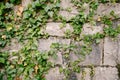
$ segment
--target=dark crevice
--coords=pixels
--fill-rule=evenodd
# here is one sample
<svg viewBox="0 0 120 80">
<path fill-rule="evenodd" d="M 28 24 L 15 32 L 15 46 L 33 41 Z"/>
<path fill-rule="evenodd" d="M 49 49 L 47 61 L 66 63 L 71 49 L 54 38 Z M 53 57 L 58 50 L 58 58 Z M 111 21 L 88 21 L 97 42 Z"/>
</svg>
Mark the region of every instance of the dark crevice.
<svg viewBox="0 0 120 80">
<path fill-rule="evenodd" d="M 102 55 L 102 64 L 104 64 L 104 45 L 105 37 L 103 40 L 103 44 Z"/>
<path fill-rule="evenodd" d="M 67 80 L 78 80 L 76 74 L 73 72 L 69 75 L 69 79 Z"/>
<path fill-rule="evenodd" d="M 120 64 L 117 64 L 116 67 L 118 71 L 118 76 L 120 80 Z"/>
</svg>

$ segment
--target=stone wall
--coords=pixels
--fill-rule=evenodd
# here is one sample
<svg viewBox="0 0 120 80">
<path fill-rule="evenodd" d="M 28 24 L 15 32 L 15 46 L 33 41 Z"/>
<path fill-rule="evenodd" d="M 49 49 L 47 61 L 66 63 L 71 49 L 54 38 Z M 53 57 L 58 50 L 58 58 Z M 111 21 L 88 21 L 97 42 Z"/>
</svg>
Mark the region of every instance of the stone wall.
<svg viewBox="0 0 120 80">
<path fill-rule="evenodd" d="M 84 61 L 83 61 L 79 64 L 82 68 L 82 69 L 81 73 L 75 73 L 71 74 L 71 78 L 68 80 L 120 80 L 118 76 L 118 71 L 116 67 L 117 63 L 119 63 L 120 59 L 120 35 L 119 35 L 116 40 L 113 40 L 109 37 L 107 37 L 101 40 L 100 43 L 101 44 L 93 44 L 92 47 L 92 51 L 88 56 L 87 54 Z M 81 44 L 81 42 L 77 42 L 71 39 L 65 39 L 65 32 L 66 30 L 70 30 L 72 33 L 73 29 L 72 27 L 68 22 L 65 27 L 61 28 L 60 26 L 62 23 L 61 21 L 55 22 L 48 21 L 47 25 L 46 26 L 43 30 L 44 33 L 47 33 L 51 36 L 47 39 L 40 39 L 39 42 L 39 48 L 38 46 L 39 51 L 46 51 L 50 50 L 50 45 L 57 42 L 69 45 L 69 44 L 74 43 L 78 44 L 77 45 Z M 108 4 L 100 4 L 96 12 L 96 15 L 93 17 L 97 20 L 99 16 L 100 15 L 109 14 L 112 9 L 116 14 L 120 14 L 120 4 L 118 3 L 112 4 L 114 3 L 110 3 Z M 73 10 L 70 12 L 62 10 L 58 13 L 61 15 L 67 18 L 67 20 L 68 20 L 78 14 L 76 7 L 75 8 L 71 2 L 70 4 L 70 0 L 61 0 L 61 6 L 63 9 L 70 8 Z M 94 34 L 98 32 L 103 32 L 103 24 L 99 23 L 96 20 L 96 25 L 94 25 L 94 26 L 89 23 L 84 24 L 82 34 Z M 63 80 L 64 76 L 63 74 L 59 72 L 59 66 L 55 66 L 55 68 L 50 69 L 46 77 L 47 80 Z M 58 52 L 60 53 L 57 53 L 58 57 L 56 60 L 52 59 L 50 59 L 51 61 L 57 65 L 65 66 L 65 62 L 62 55 L 62 52 Z M 12 40 L 12 44 L 11 45 L 6 47 L 5 50 L 14 51 L 16 51 L 20 49 L 21 48 L 19 43 L 16 42 L 18 41 Z M 73 61 L 77 59 L 79 57 L 73 53 L 70 53 L 70 60 Z M 86 16 L 89 12 L 89 8 L 87 4 L 85 4 L 86 12 Z M 114 26 L 119 25 L 119 20 L 114 22 Z M 24 3 L 23 4 L 23 6 L 26 6 L 27 4 L 26 2 L 29 2 L 29 0 L 22 0 L 24 1 L 22 2 L 27 1 Z M 90 65 L 94 66 L 91 69 Z M 92 26 L 92 30 L 91 28 Z"/>
</svg>

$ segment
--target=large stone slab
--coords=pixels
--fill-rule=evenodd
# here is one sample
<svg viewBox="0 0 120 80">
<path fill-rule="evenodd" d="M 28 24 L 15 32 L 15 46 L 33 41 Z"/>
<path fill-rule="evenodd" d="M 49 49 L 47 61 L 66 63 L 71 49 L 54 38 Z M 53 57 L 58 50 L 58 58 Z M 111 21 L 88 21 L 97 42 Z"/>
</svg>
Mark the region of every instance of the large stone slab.
<svg viewBox="0 0 120 80">
<path fill-rule="evenodd" d="M 96 68 L 95 69 L 95 74 L 92 80 L 120 80 L 118 77 L 118 73 L 116 68 L 115 67 L 111 68 L 113 67 L 98 67 Z"/>
<path fill-rule="evenodd" d="M 64 75 L 63 74 L 59 72 L 59 68 L 57 67 L 55 68 L 51 68 L 48 73 L 48 75 L 47 73 L 45 77 L 46 79 L 47 80 L 63 80 L 64 79 Z"/>
<path fill-rule="evenodd" d="M 92 52 L 89 53 L 91 54 L 86 55 L 85 60 L 82 60 L 84 61 L 79 64 L 82 65 L 101 65 L 102 64 L 102 60 L 103 46 L 103 41 L 101 40 L 100 44 L 93 44 L 92 47 Z"/>
<path fill-rule="evenodd" d="M 52 49 L 50 47 L 52 43 L 56 43 L 65 44 L 69 45 L 70 43 L 70 39 L 65 39 L 59 38 L 51 37 L 47 39 L 40 39 L 39 42 L 38 50 L 41 51 L 48 51 Z M 57 52 L 59 53 L 56 53 L 58 57 L 56 58 L 58 59 L 54 59 L 53 57 L 48 58 L 50 59 L 48 60 L 55 64 L 61 64 L 59 65 L 63 64 L 63 61 L 62 52 Z"/>
<path fill-rule="evenodd" d="M 66 18 L 66 20 L 68 20 L 69 21 L 69 20 L 79 14 L 79 9 L 82 10 L 74 5 L 74 3 L 71 2 L 71 0 L 61 0 L 61 4 L 60 3 L 62 10 L 60 10 L 59 14 L 63 17 Z M 89 14 L 89 4 L 85 3 L 82 5 L 82 9 L 84 9 L 84 13 L 86 17 Z M 70 9 L 68 10 L 68 9 Z M 70 10 L 70 11 L 69 11 Z"/>
<path fill-rule="evenodd" d="M 97 10 L 96 11 L 96 15 L 94 17 L 95 19 L 99 17 L 99 16 L 108 15 L 109 15 L 111 11 L 114 11 L 116 15 L 117 14 L 119 17 L 120 15 L 120 4 L 118 3 L 112 4 L 114 3 L 109 3 L 105 4 L 101 4 L 99 5 Z"/>
<path fill-rule="evenodd" d="M 68 21 L 77 15 L 78 14 L 74 14 L 67 11 L 60 11 L 59 14 Z"/>
<path fill-rule="evenodd" d="M 62 37 L 66 35 L 65 34 L 66 30 L 70 30 L 72 33 L 73 29 L 69 24 L 66 24 L 65 27 L 64 25 L 62 29 L 60 26 L 62 26 L 62 23 L 47 23 L 46 28 L 47 29 L 43 32 L 47 33 L 52 36 L 58 36 Z"/>
<path fill-rule="evenodd" d="M 102 61 L 103 46 L 103 40 L 100 40 L 100 44 L 95 44 L 95 43 L 90 47 L 92 47 L 92 51 L 88 56 L 87 54 L 83 62 L 81 62 L 81 65 L 91 65 L 92 64 L 97 65 L 101 65 Z M 95 25 L 89 23 L 85 23 L 83 26 L 82 31 L 80 35 L 81 39 L 82 37 L 83 39 L 84 35 L 92 35 L 98 33 L 103 33 L 103 24 L 98 24 L 100 25 L 95 24 Z M 85 44 L 81 41 L 79 42 L 72 42 L 76 44 L 78 49 L 75 50 L 79 52 L 80 52 L 81 46 Z M 79 55 L 77 55 L 73 53 L 71 53 L 70 56 L 71 56 L 71 60 L 73 60 L 73 61 L 78 59 Z"/>
<path fill-rule="evenodd" d="M 75 50 L 76 52 L 77 50 L 77 54 L 73 53 L 75 52 L 70 53 L 70 60 L 73 61 L 80 59 L 82 60 L 79 65 L 87 66 L 88 65 L 101 65 L 103 61 L 102 59 L 103 51 L 103 40 L 101 40 L 99 44 L 95 44 L 95 43 L 91 45 L 92 51 L 88 54 L 84 55 L 86 56 L 84 57 L 79 54 L 81 50 L 81 45 L 84 43 L 78 42 L 76 43 L 77 47 Z"/>
<path fill-rule="evenodd" d="M 5 46 L 6 47 L 1 50 L 3 51 L 15 52 L 14 51 L 16 52 L 18 51 L 22 48 L 22 44 L 21 44 L 16 40 L 18 39 L 11 39 L 11 42 Z"/>
<path fill-rule="evenodd" d="M 112 40 L 111 38 L 107 37 L 106 37 L 104 41 L 104 65 L 116 66 L 114 65 L 116 65 L 116 61 L 119 51 L 119 45 L 117 40 Z"/>
<path fill-rule="evenodd" d="M 92 35 L 98 33 L 103 33 L 103 24 L 97 25 L 98 24 L 94 25 L 89 23 L 85 23 L 83 26 L 82 30 L 81 35 L 88 35 L 88 34 Z"/>
<path fill-rule="evenodd" d="M 41 51 L 49 51 L 50 49 L 51 44 L 54 43 L 66 44 L 69 45 L 70 43 L 70 39 L 66 39 L 53 37 L 49 37 L 48 39 L 40 39 L 39 42 L 38 50 Z"/>
<path fill-rule="evenodd" d="M 76 8 L 71 2 L 71 0 L 61 0 L 60 7 L 61 5 L 61 9 L 59 13 L 60 15 L 68 20 L 69 20 L 73 17 L 75 17 L 78 13 L 77 9 Z M 69 8 L 70 11 L 68 11 Z"/>
<path fill-rule="evenodd" d="M 78 12 L 76 8 L 78 7 L 75 7 L 73 3 L 71 3 L 71 0 L 61 0 L 61 1 L 60 5 L 63 10 L 63 11 L 67 9 L 70 9 L 70 13 L 74 14 L 78 14 Z"/>
</svg>

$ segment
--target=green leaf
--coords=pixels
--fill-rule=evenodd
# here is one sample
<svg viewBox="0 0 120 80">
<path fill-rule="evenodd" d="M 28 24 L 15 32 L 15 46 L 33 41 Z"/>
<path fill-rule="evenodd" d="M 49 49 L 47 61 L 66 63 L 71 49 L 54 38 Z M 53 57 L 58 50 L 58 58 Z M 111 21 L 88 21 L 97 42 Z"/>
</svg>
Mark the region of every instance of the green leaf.
<svg viewBox="0 0 120 80">
<path fill-rule="evenodd" d="M 48 15 L 52 18 L 54 13 L 51 11 L 50 12 L 49 10 Z"/>
<path fill-rule="evenodd" d="M 12 8 L 13 6 L 13 4 L 7 3 L 6 4 L 6 8 Z"/>
<path fill-rule="evenodd" d="M 0 56 L 0 63 L 5 63 L 5 58 L 1 58 Z"/>
<path fill-rule="evenodd" d="M 31 14 L 32 14 L 31 11 L 27 10 L 29 11 L 25 11 L 23 14 L 23 18 L 26 19 L 30 18 Z"/>
</svg>

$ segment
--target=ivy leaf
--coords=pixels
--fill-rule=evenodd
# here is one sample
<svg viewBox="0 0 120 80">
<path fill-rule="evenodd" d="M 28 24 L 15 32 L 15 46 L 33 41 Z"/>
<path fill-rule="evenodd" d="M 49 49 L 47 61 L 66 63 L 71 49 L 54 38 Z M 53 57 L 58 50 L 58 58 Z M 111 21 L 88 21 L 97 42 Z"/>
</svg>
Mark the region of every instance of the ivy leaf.
<svg viewBox="0 0 120 80">
<path fill-rule="evenodd" d="M 13 6 L 13 4 L 7 3 L 6 4 L 6 8 L 12 8 Z"/>
<path fill-rule="evenodd" d="M 31 15 L 31 11 L 25 11 L 23 14 L 23 18 L 26 19 L 30 17 Z"/>
<path fill-rule="evenodd" d="M 97 44 L 100 43 L 100 39 L 96 39 L 95 41 Z"/>
<path fill-rule="evenodd" d="M 49 58 L 48 54 L 44 54 L 43 57 L 43 59 L 48 59 Z"/>
<path fill-rule="evenodd" d="M 49 13 L 48 11 L 48 15 L 52 18 L 54 13 L 52 12 L 54 11 L 50 11 Z"/>
<path fill-rule="evenodd" d="M 50 9 L 50 7 L 48 5 L 46 8 L 45 6 L 45 10 L 47 13 Z"/>
<path fill-rule="evenodd" d="M 5 59 L 2 57 L 0 57 L 0 63 L 5 63 Z"/>
<path fill-rule="evenodd" d="M 37 0 L 34 2 L 34 6 L 39 7 L 41 6 L 41 2 L 40 4 L 39 0 Z"/>
<path fill-rule="evenodd" d="M 1 2 L 0 5 L 0 15 L 2 15 L 4 11 L 3 11 L 5 7 Z"/>
<path fill-rule="evenodd" d="M 6 26 L 8 32 L 9 31 L 13 28 L 13 25 L 10 23 L 9 22 Z"/>
</svg>

